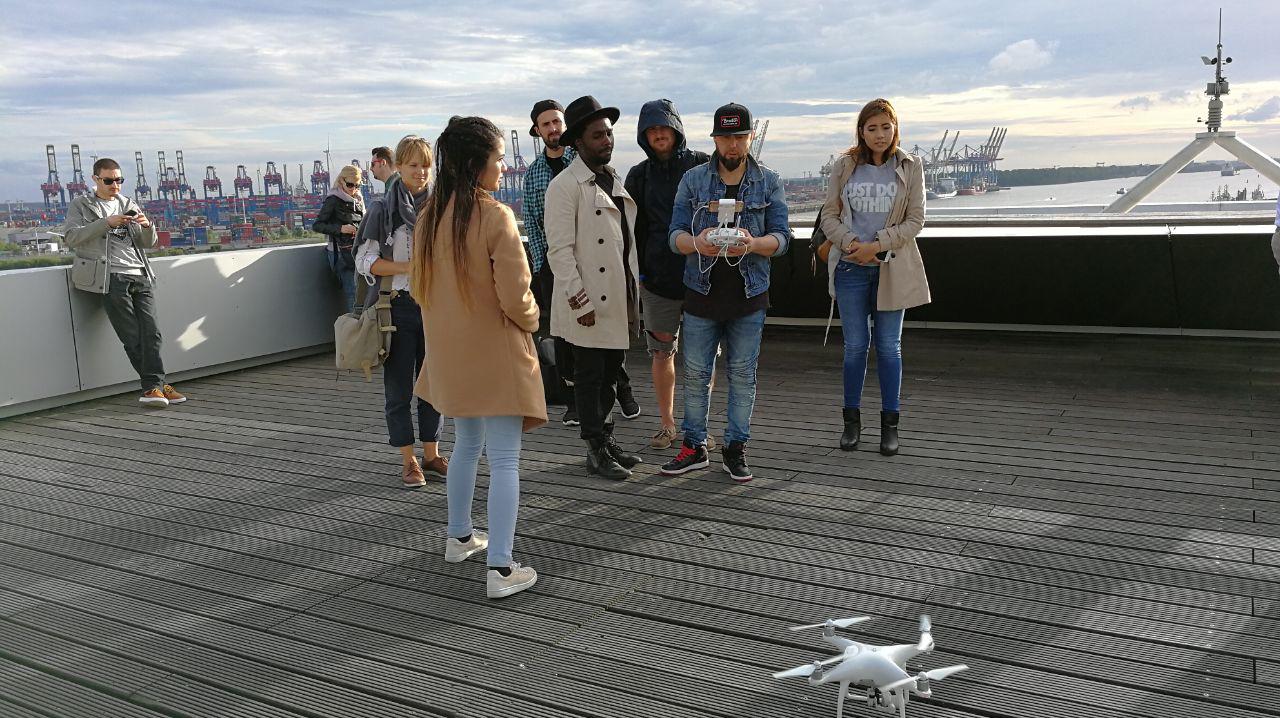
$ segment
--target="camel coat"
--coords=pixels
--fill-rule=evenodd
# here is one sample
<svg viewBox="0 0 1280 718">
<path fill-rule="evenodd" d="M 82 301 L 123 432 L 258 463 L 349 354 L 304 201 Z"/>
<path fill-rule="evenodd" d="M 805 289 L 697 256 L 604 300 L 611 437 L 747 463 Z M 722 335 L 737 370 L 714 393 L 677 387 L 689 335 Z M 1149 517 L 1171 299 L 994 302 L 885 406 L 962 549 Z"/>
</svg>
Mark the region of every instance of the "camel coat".
<svg viewBox="0 0 1280 718">
<path fill-rule="evenodd" d="M 547 413 L 539 363 L 531 334 L 539 325 L 539 312 L 530 289 L 531 274 L 513 214 L 508 208 L 486 195 L 477 201 L 467 238 L 467 280 L 465 290 L 459 287 L 449 231 L 452 224 L 452 204 L 445 211 L 439 225 L 442 231 L 430 272 L 428 296 L 415 298 L 421 307 L 427 355 L 413 392 L 448 417 L 523 416 L 525 432 L 546 423 Z M 470 304 L 463 304 L 463 290 Z M 415 257 L 422 250 L 415 246 Z"/>
<path fill-rule="evenodd" d="M 636 283 L 639 275 L 634 226 L 638 207 L 625 189 L 623 179 L 610 167 L 614 177 L 613 196 L 623 197 L 626 216 L 622 217 L 613 198 L 597 185 L 595 175 L 579 156 L 549 184 L 545 197 L 544 223 L 548 245 L 547 258 L 554 276 L 550 332 L 576 346 L 609 349 L 627 349 L 630 345 L 629 316 L 639 316 L 638 288 L 629 314 L 627 298 L 627 275 Z M 595 310 L 595 325 L 588 327 L 578 324 L 577 318 Z M 626 222 L 632 238 L 628 252 L 624 252 L 622 221 Z M 586 301 L 579 309 L 572 309 L 568 299 L 585 292 Z"/>
<path fill-rule="evenodd" d="M 886 219 L 886 226 L 875 235 L 882 248 L 894 251 L 894 258 L 880 267 L 876 310 L 883 311 L 907 309 L 929 303 L 931 299 L 925 268 L 915 239 L 925 222 L 925 193 L 922 162 L 900 149 L 896 152 L 898 192 Z M 834 270 L 842 253 L 839 248 L 846 247 L 855 239 L 844 221 L 842 193 L 856 166 L 855 158 L 843 153 L 833 164 L 826 199 L 821 211 L 821 228 L 833 246 L 828 257 L 829 291 L 834 298 Z"/>
</svg>

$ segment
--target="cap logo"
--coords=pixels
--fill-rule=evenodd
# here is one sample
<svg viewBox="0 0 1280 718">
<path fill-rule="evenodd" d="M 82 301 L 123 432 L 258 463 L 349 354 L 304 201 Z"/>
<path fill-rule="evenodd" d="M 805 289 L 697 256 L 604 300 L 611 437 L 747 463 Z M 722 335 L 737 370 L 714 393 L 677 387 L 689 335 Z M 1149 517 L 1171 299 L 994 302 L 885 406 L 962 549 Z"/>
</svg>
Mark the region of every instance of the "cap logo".
<svg viewBox="0 0 1280 718">
<path fill-rule="evenodd" d="M 721 129 L 736 128 L 741 125 L 741 118 L 735 114 L 731 116 L 724 116 L 720 118 L 720 125 Z"/>
</svg>

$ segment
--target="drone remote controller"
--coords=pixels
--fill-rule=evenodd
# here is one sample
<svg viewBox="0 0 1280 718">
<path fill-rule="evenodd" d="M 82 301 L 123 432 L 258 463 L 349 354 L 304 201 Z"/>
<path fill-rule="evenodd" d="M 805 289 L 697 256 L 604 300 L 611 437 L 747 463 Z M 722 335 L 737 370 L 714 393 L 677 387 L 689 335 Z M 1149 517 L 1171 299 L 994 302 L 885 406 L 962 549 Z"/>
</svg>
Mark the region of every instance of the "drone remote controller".
<svg viewBox="0 0 1280 718">
<path fill-rule="evenodd" d="M 743 236 L 739 229 L 722 226 L 714 229 L 707 235 L 707 241 L 714 245 L 723 249 L 730 247 L 742 245 Z"/>
</svg>

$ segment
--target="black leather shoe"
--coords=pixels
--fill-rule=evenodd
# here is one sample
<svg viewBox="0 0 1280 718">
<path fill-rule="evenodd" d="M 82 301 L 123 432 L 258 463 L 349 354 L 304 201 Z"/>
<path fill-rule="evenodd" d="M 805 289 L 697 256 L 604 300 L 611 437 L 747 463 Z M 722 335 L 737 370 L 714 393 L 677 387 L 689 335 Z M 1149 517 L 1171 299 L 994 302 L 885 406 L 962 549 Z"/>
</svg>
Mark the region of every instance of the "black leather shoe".
<svg viewBox="0 0 1280 718">
<path fill-rule="evenodd" d="M 627 469 L 631 469 L 643 462 L 642 458 L 638 455 L 627 453 L 617 442 L 611 434 L 606 436 L 606 447 L 609 454 L 618 464 Z"/>
<path fill-rule="evenodd" d="M 861 427 L 860 412 L 859 408 L 843 408 L 843 420 L 844 426 L 843 433 L 840 439 L 840 448 L 845 451 L 851 451 L 856 450 L 859 444 Z"/>
<path fill-rule="evenodd" d="M 631 477 L 631 472 L 622 466 L 611 456 L 605 439 L 589 439 L 588 443 L 589 449 L 587 459 L 588 472 L 606 479 L 621 480 Z"/>
<path fill-rule="evenodd" d="M 889 412 L 881 411 L 881 435 L 879 451 L 883 456 L 895 456 L 899 450 L 898 428 L 900 416 L 899 412 Z"/>
</svg>

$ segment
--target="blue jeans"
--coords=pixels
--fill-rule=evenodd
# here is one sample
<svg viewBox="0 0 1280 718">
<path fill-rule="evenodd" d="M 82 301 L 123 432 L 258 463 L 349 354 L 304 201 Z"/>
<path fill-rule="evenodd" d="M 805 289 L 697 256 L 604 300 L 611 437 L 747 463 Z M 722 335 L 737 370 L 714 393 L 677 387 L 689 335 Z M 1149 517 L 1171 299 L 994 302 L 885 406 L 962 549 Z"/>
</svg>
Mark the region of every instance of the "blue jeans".
<svg viewBox="0 0 1280 718">
<path fill-rule="evenodd" d="M 356 280 L 353 266 L 347 266 L 352 260 L 345 260 L 338 252 L 327 251 L 330 268 L 340 284 L 344 299 L 343 312 L 350 312 L 354 305 L 356 286 Z"/>
<path fill-rule="evenodd" d="M 390 445 L 398 448 L 414 445 L 414 427 L 411 406 L 415 398 L 413 393 L 415 382 L 425 360 L 425 341 L 419 307 L 407 292 L 400 292 L 391 301 L 391 319 L 397 330 L 392 333 L 391 348 L 383 366 L 384 408 Z M 419 441 L 426 443 L 438 442 L 443 426 L 443 416 L 429 403 L 418 396 L 416 406 Z"/>
<path fill-rule="evenodd" d="M 709 413 L 710 385 L 714 372 L 718 345 L 724 345 L 729 383 L 727 416 L 728 424 L 724 437 L 725 444 L 748 441 L 750 434 L 750 421 L 755 401 L 757 366 L 766 311 L 762 310 L 741 318 L 727 321 L 715 321 L 684 312 L 681 336 L 681 348 L 684 358 L 684 413 L 682 427 L 685 443 L 694 446 L 706 444 Z"/>
<path fill-rule="evenodd" d="M 873 337 L 876 349 L 878 375 L 882 399 L 882 411 L 899 412 L 902 377 L 901 338 L 905 310 L 876 311 L 880 267 L 866 267 L 848 262 L 840 262 L 837 267 L 834 282 L 844 341 L 843 379 L 844 380 L 844 408 L 859 408 L 866 374 L 869 348 Z"/>
<path fill-rule="evenodd" d="M 487 454 L 490 474 L 487 504 L 489 541 L 487 562 L 490 567 L 508 567 L 511 563 L 519 499 L 519 462 L 523 417 L 515 416 L 454 418 L 454 444 L 447 473 L 448 536 L 462 539 L 473 531 L 471 512 L 479 459 L 483 450 Z"/>
</svg>

